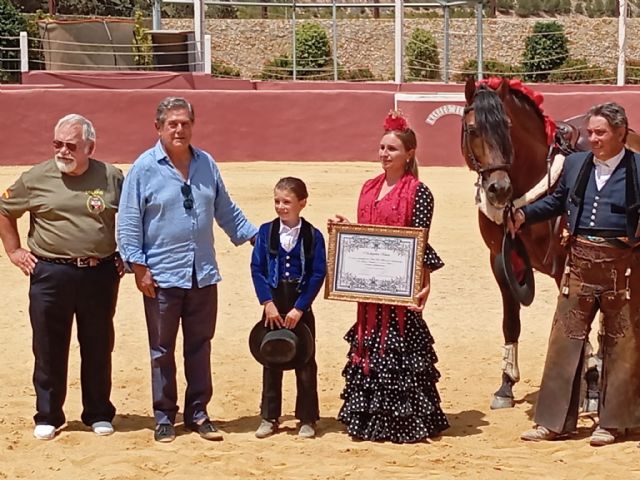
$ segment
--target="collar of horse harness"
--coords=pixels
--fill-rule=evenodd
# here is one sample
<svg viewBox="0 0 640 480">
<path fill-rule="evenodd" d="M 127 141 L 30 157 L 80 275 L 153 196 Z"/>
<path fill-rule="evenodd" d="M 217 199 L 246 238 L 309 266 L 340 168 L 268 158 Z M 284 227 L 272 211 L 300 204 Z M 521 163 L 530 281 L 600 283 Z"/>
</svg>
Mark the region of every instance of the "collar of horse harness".
<svg viewBox="0 0 640 480">
<path fill-rule="evenodd" d="M 464 113 L 462 118 L 463 134 L 463 143 L 466 149 L 468 159 L 469 159 L 474 170 L 479 176 L 483 176 L 485 173 L 489 173 L 500 170 L 509 171 L 511 167 L 511 162 L 509 162 L 502 164 L 483 166 L 478 162 L 471 147 L 469 136 L 472 130 L 465 121 L 466 114 L 474 109 L 473 105 L 469 105 L 464 108 Z"/>
</svg>

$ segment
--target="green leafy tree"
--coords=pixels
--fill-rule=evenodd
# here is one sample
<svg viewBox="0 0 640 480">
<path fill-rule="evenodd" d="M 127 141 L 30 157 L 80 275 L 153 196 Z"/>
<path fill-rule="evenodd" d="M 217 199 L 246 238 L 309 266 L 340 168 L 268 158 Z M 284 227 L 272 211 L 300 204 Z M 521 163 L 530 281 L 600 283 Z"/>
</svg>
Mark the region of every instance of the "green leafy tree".
<svg viewBox="0 0 640 480">
<path fill-rule="evenodd" d="M 585 14 L 584 7 L 582 2 L 577 2 L 575 5 L 574 9 L 574 13 L 576 14 L 583 15 Z"/>
<path fill-rule="evenodd" d="M 28 31 L 27 21 L 18 11 L 9 0 L 0 0 L 0 83 L 15 82 L 19 81 L 20 57 L 19 51 L 14 50 L 19 44 L 18 38 L 21 31 Z"/>
<path fill-rule="evenodd" d="M 331 48 L 328 35 L 321 25 L 313 22 L 305 22 L 296 27 L 296 78 L 302 78 L 320 80 L 333 79 L 330 64 L 332 60 Z M 261 75 L 261 79 L 290 79 L 293 75 L 293 63 L 291 55 L 282 54 L 265 63 Z"/>
<path fill-rule="evenodd" d="M 440 78 L 440 65 L 437 45 L 435 39 L 431 33 L 421 28 L 416 28 L 412 33 L 405 49 L 405 53 L 408 70 L 407 81 L 433 80 Z"/>
<path fill-rule="evenodd" d="M 310 76 L 315 76 L 322 73 L 332 59 L 330 42 L 327 34 L 322 26 L 314 22 L 304 22 L 296 28 L 296 67 L 301 77 Z"/>
<path fill-rule="evenodd" d="M 528 81 L 546 81 L 551 71 L 557 68 L 567 60 L 568 56 L 568 40 L 564 32 L 563 26 L 554 21 L 552 22 L 538 22 L 534 25 L 532 34 L 527 37 L 525 41 L 525 48 L 522 62 L 523 78 Z"/>
</svg>

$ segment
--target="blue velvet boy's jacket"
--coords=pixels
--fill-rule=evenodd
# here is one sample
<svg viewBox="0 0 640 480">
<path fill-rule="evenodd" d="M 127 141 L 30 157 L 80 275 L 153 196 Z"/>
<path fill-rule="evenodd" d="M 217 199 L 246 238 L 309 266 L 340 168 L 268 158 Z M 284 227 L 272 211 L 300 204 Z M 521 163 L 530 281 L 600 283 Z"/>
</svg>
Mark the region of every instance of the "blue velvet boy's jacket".
<svg viewBox="0 0 640 480">
<path fill-rule="evenodd" d="M 302 274 L 298 288 L 299 294 L 294 307 L 304 312 L 310 308 L 322 285 L 326 274 L 326 254 L 324 237 L 320 231 L 302 218 L 302 227 L 297 243 L 291 253 L 298 251 Z M 288 254 L 279 244 L 279 232 L 280 222 L 278 218 L 273 221 L 263 224 L 259 229 L 251 259 L 251 271 L 253 283 L 259 302 L 263 304 L 272 299 L 272 289 L 276 288 L 281 280 L 285 279 L 280 270 L 281 256 Z M 312 252 L 305 251 L 305 247 Z"/>
</svg>

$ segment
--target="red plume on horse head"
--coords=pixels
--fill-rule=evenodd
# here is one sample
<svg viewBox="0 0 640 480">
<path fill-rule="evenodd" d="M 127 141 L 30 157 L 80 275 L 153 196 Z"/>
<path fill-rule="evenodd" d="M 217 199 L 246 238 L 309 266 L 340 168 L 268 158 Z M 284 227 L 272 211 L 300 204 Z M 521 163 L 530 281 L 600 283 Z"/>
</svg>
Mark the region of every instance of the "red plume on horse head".
<svg viewBox="0 0 640 480">
<path fill-rule="evenodd" d="M 401 111 L 391 109 L 384 121 L 383 127 L 385 132 L 396 131 L 403 131 L 409 128 L 407 121 L 404 117 Z"/>
</svg>

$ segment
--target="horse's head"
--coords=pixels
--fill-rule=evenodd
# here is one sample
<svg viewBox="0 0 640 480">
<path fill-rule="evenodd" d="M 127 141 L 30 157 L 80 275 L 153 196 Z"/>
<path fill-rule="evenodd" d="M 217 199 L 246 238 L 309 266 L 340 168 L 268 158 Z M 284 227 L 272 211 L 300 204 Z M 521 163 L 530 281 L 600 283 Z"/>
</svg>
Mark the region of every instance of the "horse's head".
<svg viewBox="0 0 640 480">
<path fill-rule="evenodd" d="M 461 148 L 467 165 L 479 175 L 483 188 L 486 192 L 488 201 L 496 208 L 504 208 L 512 200 L 513 188 L 509 174 L 513 158 L 513 147 L 510 134 L 511 121 L 503 101 L 509 94 L 509 84 L 503 81 L 498 89 L 494 91 L 486 85 L 476 86 L 473 78 L 469 78 L 466 83 L 465 90 L 466 104 L 462 124 Z"/>
</svg>

